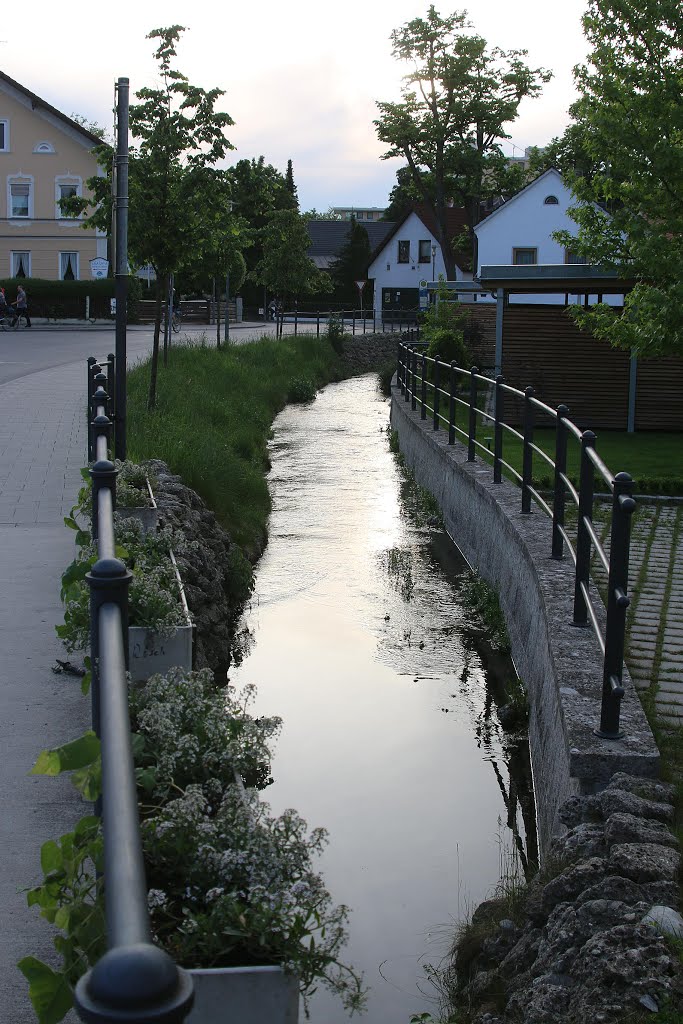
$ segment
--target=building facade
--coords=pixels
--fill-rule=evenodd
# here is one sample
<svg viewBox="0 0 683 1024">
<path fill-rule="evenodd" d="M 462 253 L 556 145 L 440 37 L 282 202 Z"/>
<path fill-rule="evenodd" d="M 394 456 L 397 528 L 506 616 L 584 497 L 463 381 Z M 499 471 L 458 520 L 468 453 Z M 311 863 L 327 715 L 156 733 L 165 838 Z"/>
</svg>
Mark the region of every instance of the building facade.
<svg viewBox="0 0 683 1024">
<path fill-rule="evenodd" d="M 93 150 L 100 140 L 89 131 L 0 71 L 0 278 L 8 277 L 76 280 L 91 278 L 90 260 L 107 255 L 107 240 L 104 234 L 94 229 L 83 229 L 81 219 L 65 216 L 60 207 L 60 199 L 85 195 L 85 181 L 99 172 Z"/>
</svg>

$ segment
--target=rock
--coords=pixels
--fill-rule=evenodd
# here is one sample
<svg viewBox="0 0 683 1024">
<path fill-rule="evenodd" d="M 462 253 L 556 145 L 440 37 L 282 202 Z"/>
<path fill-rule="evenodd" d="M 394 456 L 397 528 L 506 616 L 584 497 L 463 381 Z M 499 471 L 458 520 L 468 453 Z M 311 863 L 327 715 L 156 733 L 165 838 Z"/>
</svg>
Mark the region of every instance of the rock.
<svg viewBox="0 0 683 1024">
<path fill-rule="evenodd" d="M 607 851 L 605 843 L 604 829 L 601 824 L 581 823 L 572 828 L 563 836 L 554 840 L 553 847 L 553 854 L 563 861 L 571 862 L 592 857 L 604 857 Z"/>
<path fill-rule="evenodd" d="M 680 862 L 680 854 L 675 850 L 650 843 L 627 843 L 613 846 L 610 852 L 609 863 L 610 872 L 622 874 L 636 882 L 645 882 L 658 880 L 673 881 L 677 878 Z"/>
<path fill-rule="evenodd" d="M 598 899 L 602 899 L 619 901 L 629 906 L 648 901 L 648 897 L 643 887 L 639 886 L 630 879 L 617 875 L 608 875 L 596 885 L 589 888 L 579 895 L 577 899 L 577 904 Z"/>
<path fill-rule="evenodd" d="M 656 905 L 650 908 L 648 912 L 642 919 L 643 924 L 655 926 L 663 935 L 668 935 L 678 939 L 683 939 L 683 917 L 676 911 L 669 907 Z"/>
<path fill-rule="evenodd" d="M 615 813 L 624 813 L 648 819 L 653 819 L 670 824 L 673 820 L 674 812 L 671 803 L 650 801 L 626 790 L 608 788 L 598 795 L 603 818 L 607 819 Z"/>
<path fill-rule="evenodd" d="M 670 784 L 657 780 L 628 775 L 624 773 L 615 773 L 605 789 L 610 790 L 617 789 L 630 792 L 646 800 L 665 803 L 673 801 L 675 793 L 674 787 Z"/>
<path fill-rule="evenodd" d="M 651 819 L 645 819 L 630 813 L 617 812 L 611 815 L 605 825 L 604 833 L 607 846 L 611 847 L 618 844 L 629 843 L 654 843 L 678 849 L 678 841 L 663 822 Z"/>
<path fill-rule="evenodd" d="M 533 964 L 537 957 L 542 935 L 540 927 L 523 933 L 513 948 L 507 955 L 500 965 L 500 971 L 503 975 L 516 978 L 529 968 Z"/>
<path fill-rule="evenodd" d="M 561 822 L 570 828 L 584 822 L 594 822 L 600 820 L 602 816 L 601 804 L 598 798 L 594 796 L 586 797 L 573 797 L 563 803 L 558 812 L 558 816 Z"/>
<path fill-rule="evenodd" d="M 593 857 L 581 862 L 566 869 L 544 886 L 542 897 L 542 906 L 548 915 L 557 904 L 572 901 L 586 889 L 600 882 L 606 873 L 606 867 L 604 859 Z"/>
<path fill-rule="evenodd" d="M 650 995 L 646 994 L 646 995 L 640 997 L 639 1002 L 644 1008 L 652 1012 L 657 1013 L 659 1010 L 659 1005 Z"/>
<path fill-rule="evenodd" d="M 645 901 L 650 905 L 663 905 L 680 909 L 680 890 L 677 882 L 663 881 L 656 881 L 642 885 L 641 887 Z"/>
</svg>

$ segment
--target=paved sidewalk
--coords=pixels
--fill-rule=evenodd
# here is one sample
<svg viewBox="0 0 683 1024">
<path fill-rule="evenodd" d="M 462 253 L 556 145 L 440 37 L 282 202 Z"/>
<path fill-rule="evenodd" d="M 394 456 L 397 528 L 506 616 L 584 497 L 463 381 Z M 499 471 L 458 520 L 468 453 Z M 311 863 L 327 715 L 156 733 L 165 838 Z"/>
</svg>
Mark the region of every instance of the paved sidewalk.
<svg viewBox="0 0 683 1024">
<path fill-rule="evenodd" d="M 36 908 L 28 910 L 24 890 L 40 880 L 40 844 L 70 830 L 85 808 L 68 780 L 28 776 L 39 750 L 74 738 L 89 726 L 89 701 L 81 695 L 79 679 L 51 672 L 56 657 L 64 657 L 63 647 L 54 634 L 54 625 L 63 619 L 59 595 L 61 573 L 74 554 L 73 534 L 63 526 L 62 517 L 69 511 L 81 482 L 79 469 L 86 463 L 83 364 L 72 365 L 40 372 L 0 385 L 0 543 L 1 547 L 0 630 L 2 665 L 0 680 L 0 790 L 2 794 L 2 832 L 0 884 L 0 988 L 3 1006 L 0 1018 L 10 1024 L 34 1024 L 36 1018 L 28 999 L 27 985 L 15 963 L 26 954 L 49 960 L 55 957 L 48 924 L 40 918 Z"/>
</svg>

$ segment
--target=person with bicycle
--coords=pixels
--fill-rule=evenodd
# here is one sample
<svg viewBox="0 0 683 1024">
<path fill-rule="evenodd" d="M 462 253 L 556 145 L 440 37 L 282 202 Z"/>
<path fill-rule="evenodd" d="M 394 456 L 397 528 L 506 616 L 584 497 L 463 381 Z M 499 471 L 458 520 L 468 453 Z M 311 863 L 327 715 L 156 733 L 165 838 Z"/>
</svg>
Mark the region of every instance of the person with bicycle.
<svg viewBox="0 0 683 1024">
<path fill-rule="evenodd" d="M 31 324 L 28 311 L 28 302 L 26 293 L 22 285 L 17 285 L 17 299 L 11 304 L 16 306 L 17 319 L 19 319 L 23 316 L 26 322 L 26 326 L 30 328 Z"/>
</svg>

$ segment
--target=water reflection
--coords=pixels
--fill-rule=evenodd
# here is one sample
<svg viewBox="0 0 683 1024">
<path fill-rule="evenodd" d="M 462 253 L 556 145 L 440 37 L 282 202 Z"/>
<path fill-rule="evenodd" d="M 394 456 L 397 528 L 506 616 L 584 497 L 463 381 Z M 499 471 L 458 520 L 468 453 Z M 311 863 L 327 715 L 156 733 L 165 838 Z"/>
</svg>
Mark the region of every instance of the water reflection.
<svg viewBox="0 0 683 1024">
<path fill-rule="evenodd" d="M 325 825 L 331 835 L 321 868 L 335 900 L 352 907 L 348 960 L 364 971 L 372 992 L 367 1019 L 374 1024 L 407 1022 L 411 1013 L 426 1009 L 424 964 L 438 962 L 447 952 L 455 924 L 487 894 L 500 875 L 502 849 L 517 848 L 525 864 L 534 857 L 534 816 L 525 743 L 501 725 L 499 709 L 505 705 L 511 663 L 491 650 L 459 598 L 464 563 L 446 535 L 416 512 L 414 498 L 390 452 L 386 433 L 388 406 L 370 376 L 327 387 L 309 407 L 288 407 L 276 420 L 271 450 L 273 510 L 268 548 L 259 566 L 254 601 L 245 625 L 254 637 L 253 649 L 231 676 L 237 682 L 255 682 L 259 688 L 259 712 L 282 715 L 285 724 L 273 766 L 274 784 L 266 793 L 275 810 L 295 805 L 311 825 Z M 333 999 L 322 992 L 312 1003 L 313 1024 L 340 1024 L 346 1018 Z"/>
</svg>

